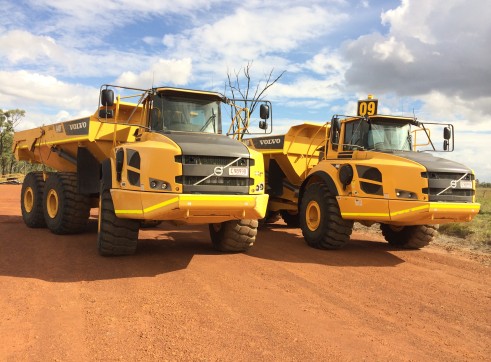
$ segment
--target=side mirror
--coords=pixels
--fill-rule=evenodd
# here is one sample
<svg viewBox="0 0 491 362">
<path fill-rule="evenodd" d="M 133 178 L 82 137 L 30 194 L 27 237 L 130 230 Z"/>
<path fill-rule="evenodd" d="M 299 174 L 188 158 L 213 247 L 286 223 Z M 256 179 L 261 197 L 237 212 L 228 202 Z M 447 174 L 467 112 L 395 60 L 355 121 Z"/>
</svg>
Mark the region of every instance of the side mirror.
<svg viewBox="0 0 491 362">
<path fill-rule="evenodd" d="M 450 127 L 445 127 L 444 129 L 443 138 L 448 141 L 451 137 L 451 131 Z M 447 143 L 448 145 L 448 142 Z"/>
<path fill-rule="evenodd" d="M 260 118 L 264 120 L 269 119 L 270 115 L 269 106 L 265 104 L 261 104 L 260 109 Z"/>
<path fill-rule="evenodd" d="M 119 149 L 116 153 L 116 178 L 118 182 L 121 182 L 122 171 L 124 159 L 124 153 L 123 149 Z"/>
<path fill-rule="evenodd" d="M 99 111 L 99 118 L 103 118 L 105 119 L 109 118 L 113 118 L 113 110 L 111 109 L 102 109 L 100 110 Z"/>
<path fill-rule="evenodd" d="M 263 130 L 267 130 L 268 128 L 268 123 L 266 121 L 262 120 L 263 121 L 259 121 L 259 128 Z"/>
<path fill-rule="evenodd" d="M 340 129 L 341 127 L 339 118 L 335 117 L 333 117 L 331 121 L 331 142 L 334 144 L 338 144 L 339 142 L 339 137 Z"/>
<path fill-rule="evenodd" d="M 449 142 L 446 138 L 443 143 L 443 147 L 444 151 L 448 151 L 449 147 Z"/>
<path fill-rule="evenodd" d="M 101 103 L 103 106 L 110 107 L 114 105 L 114 94 L 113 90 L 106 88 L 101 91 Z"/>
</svg>

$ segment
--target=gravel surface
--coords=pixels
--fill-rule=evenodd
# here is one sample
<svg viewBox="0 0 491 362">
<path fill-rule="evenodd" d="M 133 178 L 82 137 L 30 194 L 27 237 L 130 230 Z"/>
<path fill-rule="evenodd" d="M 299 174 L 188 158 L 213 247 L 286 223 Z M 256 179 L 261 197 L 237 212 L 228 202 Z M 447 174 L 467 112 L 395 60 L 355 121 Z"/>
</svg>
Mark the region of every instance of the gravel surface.
<svg viewBox="0 0 491 362">
<path fill-rule="evenodd" d="M 141 230 L 137 254 L 129 257 L 107 258 L 99 256 L 96 249 L 97 210 L 93 209 L 87 233 L 68 236 L 53 235 L 45 229 L 27 229 L 20 215 L 20 185 L 0 185 L 0 305 L 1 361 L 175 361 L 361 361 L 486 361 L 491 354 L 491 295 L 490 254 L 482 253 L 477 256 L 464 250 L 444 248 L 437 243 L 419 251 L 402 251 L 391 248 L 378 233 L 357 228 L 346 248 L 336 251 L 315 250 L 306 245 L 299 230 L 288 228 L 280 221 L 260 230 L 255 246 L 246 254 L 221 254 L 213 251 L 206 226 L 176 228 L 164 223 L 154 229 Z"/>
</svg>

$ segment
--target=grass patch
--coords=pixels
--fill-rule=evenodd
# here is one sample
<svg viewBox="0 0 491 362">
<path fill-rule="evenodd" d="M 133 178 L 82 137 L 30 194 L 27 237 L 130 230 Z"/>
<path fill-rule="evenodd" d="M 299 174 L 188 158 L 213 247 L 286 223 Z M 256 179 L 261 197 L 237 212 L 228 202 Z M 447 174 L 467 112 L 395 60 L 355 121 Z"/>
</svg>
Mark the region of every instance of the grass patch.
<svg viewBox="0 0 491 362">
<path fill-rule="evenodd" d="M 477 188 L 476 193 L 476 200 L 481 204 L 481 208 L 479 214 L 475 216 L 471 222 L 467 223 L 461 223 L 441 224 L 439 230 L 441 234 L 449 235 L 461 238 L 473 244 L 477 249 L 482 247 L 486 249 L 491 246 L 491 188 Z"/>
</svg>

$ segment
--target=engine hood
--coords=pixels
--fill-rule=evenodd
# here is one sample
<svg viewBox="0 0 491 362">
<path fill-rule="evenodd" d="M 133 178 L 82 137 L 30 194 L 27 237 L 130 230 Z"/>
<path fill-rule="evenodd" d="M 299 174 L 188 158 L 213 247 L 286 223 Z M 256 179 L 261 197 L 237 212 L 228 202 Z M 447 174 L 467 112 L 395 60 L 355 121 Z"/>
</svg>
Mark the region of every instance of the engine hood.
<svg viewBox="0 0 491 362">
<path fill-rule="evenodd" d="M 242 142 L 235 140 L 224 135 L 215 134 L 176 132 L 171 132 L 163 134 L 179 145 L 184 155 L 218 156 L 249 158 L 249 150 Z"/>
<path fill-rule="evenodd" d="M 422 152 L 396 152 L 390 152 L 396 156 L 408 159 L 418 163 L 424 166 L 428 171 L 433 172 L 460 173 L 471 173 L 472 171 L 470 168 L 457 162 L 446 159 L 440 157 L 436 157 L 430 153 Z"/>
</svg>

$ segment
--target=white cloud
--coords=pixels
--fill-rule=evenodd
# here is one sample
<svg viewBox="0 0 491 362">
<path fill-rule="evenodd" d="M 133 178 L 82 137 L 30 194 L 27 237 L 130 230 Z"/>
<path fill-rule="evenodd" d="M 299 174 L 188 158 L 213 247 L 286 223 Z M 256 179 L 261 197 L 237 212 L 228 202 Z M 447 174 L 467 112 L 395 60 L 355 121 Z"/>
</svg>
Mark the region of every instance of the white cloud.
<svg viewBox="0 0 491 362">
<path fill-rule="evenodd" d="M 273 8 L 268 8 L 258 11 L 242 8 L 237 8 L 233 15 L 228 16 L 216 22 L 185 31 L 181 34 L 167 34 L 163 39 L 163 43 L 171 52 L 185 56 L 195 56 L 199 53 L 201 61 L 208 62 L 218 59 L 227 59 L 228 63 L 241 65 L 249 60 L 256 59 L 276 53 L 286 53 L 298 47 L 301 42 L 308 41 L 324 34 L 345 20 L 344 16 L 317 6 L 309 7 L 296 6 L 278 11 Z"/>
<path fill-rule="evenodd" d="M 414 57 L 413 56 L 404 43 L 399 42 L 395 40 L 395 37 L 391 37 L 387 40 L 379 43 L 375 43 L 373 49 L 375 57 L 383 61 L 384 61 L 392 57 L 403 63 L 410 63 L 414 61 Z"/>
<path fill-rule="evenodd" d="M 390 28 L 386 36 L 376 32 L 362 36 L 346 44 L 344 56 L 352 64 L 346 73 L 347 86 L 360 90 L 367 89 L 380 95 L 389 94 L 420 99 L 424 103 L 428 103 L 426 109 L 439 113 L 437 98 L 445 98 L 449 116 L 456 110 L 459 116 L 473 123 L 483 123 L 491 118 L 491 53 L 488 48 L 491 43 L 491 33 L 489 25 L 491 14 L 491 7 L 479 5 L 462 0 L 449 0 L 443 7 L 438 0 L 403 0 L 400 6 L 382 13 L 382 22 Z"/>
<path fill-rule="evenodd" d="M 35 35 L 24 30 L 14 30 L 0 35 L 0 59 L 5 61 L 6 68 L 15 69 L 21 67 L 30 68 L 35 67 L 38 73 L 43 73 L 57 76 L 61 75 L 71 77 L 115 77 L 129 69 L 139 70 L 144 65 L 156 61 L 155 57 L 128 51 L 119 51 L 113 48 L 109 52 L 104 49 L 86 49 L 63 45 L 58 43 L 52 37 Z"/>
<path fill-rule="evenodd" d="M 142 20 L 142 19 L 160 16 L 168 14 L 177 14 L 192 17 L 194 13 L 208 9 L 215 3 L 220 2 L 219 0 L 126 0 L 107 0 L 103 1 L 97 0 L 71 1 L 63 0 L 31 0 L 30 5 L 33 8 L 40 8 L 52 14 L 45 22 L 45 30 L 55 30 L 64 29 L 69 32 L 75 34 L 99 32 L 103 34 L 116 28 Z"/>
<path fill-rule="evenodd" d="M 53 38 L 46 36 L 36 36 L 24 30 L 14 30 L 0 35 L 0 56 L 8 60 L 9 62 L 14 64 L 22 61 L 26 61 L 30 63 L 34 63 L 41 58 L 62 58 L 63 50 L 58 46 Z"/>
<path fill-rule="evenodd" d="M 335 51 L 328 49 L 323 49 L 322 51 L 314 55 L 312 59 L 308 60 L 305 65 L 305 68 L 314 72 L 321 75 L 334 74 L 332 73 L 343 74 L 348 67 L 348 63 Z"/>
<path fill-rule="evenodd" d="M 128 71 L 121 74 L 116 81 L 119 84 L 130 87 L 137 87 L 146 89 L 154 86 L 158 86 L 168 84 L 181 86 L 187 84 L 192 72 L 192 62 L 190 58 L 186 58 L 184 59 L 160 59 L 150 67 L 150 68 L 139 73 Z"/>
<path fill-rule="evenodd" d="M 98 88 L 90 87 L 78 84 L 71 84 L 63 82 L 53 77 L 21 70 L 12 72 L 0 71 L 0 104 L 2 104 L 2 108 L 9 109 L 17 108 L 26 110 L 30 121 L 39 124 L 46 123 L 46 118 L 53 120 L 70 114 L 75 115 L 84 115 L 91 114 L 97 109 L 98 95 Z M 38 113 L 39 119 L 33 119 L 31 113 Z M 48 112 L 45 111 L 49 108 Z"/>
</svg>

